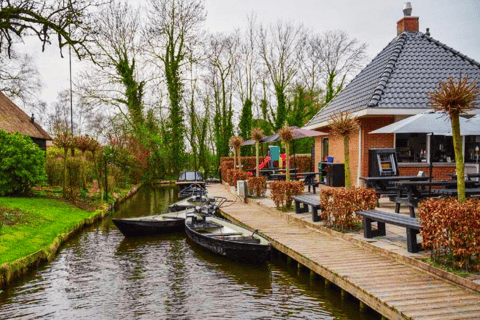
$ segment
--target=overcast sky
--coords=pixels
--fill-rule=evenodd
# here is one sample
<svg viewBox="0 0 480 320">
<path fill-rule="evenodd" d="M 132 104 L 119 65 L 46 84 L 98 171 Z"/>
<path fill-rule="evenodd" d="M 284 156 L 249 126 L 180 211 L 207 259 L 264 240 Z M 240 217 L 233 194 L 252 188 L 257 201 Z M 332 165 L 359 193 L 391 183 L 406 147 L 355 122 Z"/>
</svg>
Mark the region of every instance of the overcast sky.
<svg viewBox="0 0 480 320">
<path fill-rule="evenodd" d="M 207 12 L 206 29 L 212 32 L 227 32 L 246 26 L 247 16 L 254 11 L 259 22 L 272 23 L 279 19 L 302 23 L 313 32 L 338 29 L 345 30 L 350 36 L 368 44 L 367 51 L 371 61 L 396 35 L 396 22 L 404 16 L 402 11 L 405 1 L 396 0 L 252 0 L 206 0 L 205 4 Z M 477 61 L 480 61 L 480 0 L 419 0 L 411 1 L 413 9 L 412 16 L 419 16 L 420 31 L 425 32 L 426 27 L 430 28 L 431 36 Z M 16 50 L 34 54 L 45 85 L 40 98 L 50 104 L 56 100 L 58 92 L 69 87 L 68 53 L 64 52 L 65 59 L 60 58 L 58 47 L 50 46 L 42 53 L 40 43 L 32 38 L 23 47 L 19 45 Z M 131 0 L 127 3 L 146 5 L 146 0 Z M 74 75 L 78 63 L 74 62 Z"/>
</svg>

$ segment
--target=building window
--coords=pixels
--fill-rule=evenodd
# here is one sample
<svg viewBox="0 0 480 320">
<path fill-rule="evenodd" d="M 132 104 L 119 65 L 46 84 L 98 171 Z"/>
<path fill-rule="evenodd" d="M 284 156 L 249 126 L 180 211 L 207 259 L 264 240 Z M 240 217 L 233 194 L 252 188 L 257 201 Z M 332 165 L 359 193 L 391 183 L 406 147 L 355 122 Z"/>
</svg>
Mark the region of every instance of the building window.
<svg viewBox="0 0 480 320">
<path fill-rule="evenodd" d="M 465 139 L 465 162 L 470 163 L 480 163 L 480 136 L 466 136 Z"/>
<path fill-rule="evenodd" d="M 410 134 L 396 134 L 395 147 L 396 149 L 398 162 L 427 162 L 427 135 L 419 133 L 412 133 Z"/>
<path fill-rule="evenodd" d="M 322 159 L 323 161 L 327 161 L 327 157 L 329 156 L 329 139 L 327 138 L 323 138 L 322 141 Z"/>
</svg>

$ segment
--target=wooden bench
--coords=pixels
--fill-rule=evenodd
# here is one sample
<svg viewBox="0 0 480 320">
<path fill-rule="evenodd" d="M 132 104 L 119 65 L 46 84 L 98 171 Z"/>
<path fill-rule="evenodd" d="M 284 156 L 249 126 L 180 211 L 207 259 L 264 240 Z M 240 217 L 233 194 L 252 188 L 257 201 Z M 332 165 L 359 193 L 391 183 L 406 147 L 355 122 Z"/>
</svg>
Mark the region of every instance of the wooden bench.
<svg viewBox="0 0 480 320">
<path fill-rule="evenodd" d="M 301 195 L 297 196 L 293 196 L 292 198 L 295 202 L 295 211 L 297 214 L 309 212 L 308 211 L 309 206 L 313 207 L 312 208 L 312 221 L 315 222 L 321 221 L 318 215 L 318 209 L 319 211 L 321 207 L 320 204 L 320 200 L 319 196 L 309 195 Z"/>
<path fill-rule="evenodd" d="M 414 218 L 403 215 L 396 214 L 375 210 L 371 210 L 367 211 L 359 211 L 355 214 L 363 216 L 364 236 L 366 238 L 372 238 L 378 236 L 386 236 L 385 223 L 406 227 L 407 245 L 408 252 L 415 253 L 423 250 L 420 244 L 417 243 L 417 236 L 422 228 L 421 222 Z M 377 222 L 377 230 L 372 230 L 372 222 Z"/>
</svg>

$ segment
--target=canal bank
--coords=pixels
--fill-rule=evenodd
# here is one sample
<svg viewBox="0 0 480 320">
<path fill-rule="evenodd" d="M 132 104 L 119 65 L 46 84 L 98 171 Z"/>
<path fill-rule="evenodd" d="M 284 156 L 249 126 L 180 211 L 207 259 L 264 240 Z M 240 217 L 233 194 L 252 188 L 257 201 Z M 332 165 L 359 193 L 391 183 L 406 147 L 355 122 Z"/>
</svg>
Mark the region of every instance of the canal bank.
<svg viewBox="0 0 480 320">
<path fill-rule="evenodd" d="M 344 295 L 348 294 L 360 300 L 360 306 L 366 305 L 389 319 L 480 319 L 480 297 L 478 292 L 416 266 L 407 262 L 407 257 L 403 259 L 399 258 L 392 252 L 390 257 L 373 248 L 366 248 L 368 243 L 350 241 L 332 231 L 309 222 L 307 215 L 301 217 L 256 204 L 245 204 L 238 200 L 234 204 L 228 205 L 221 209 L 225 216 L 252 229 L 257 229 L 270 240 L 275 249 L 297 263 L 300 269 L 305 267 L 311 270 L 312 275 L 320 275 L 328 283 L 332 283 L 340 287 Z M 210 195 L 223 196 L 233 201 L 237 197 L 220 184 L 207 186 Z"/>
<path fill-rule="evenodd" d="M 105 204 L 104 208 L 92 212 L 90 216 L 75 223 L 73 227 L 58 235 L 51 244 L 42 248 L 36 252 L 9 263 L 3 263 L 0 267 L 0 287 L 7 287 L 13 280 L 22 276 L 30 270 L 40 265 L 41 263 L 53 260 L 61 245 L 72 236 L 84 228 L 93 224 L 99 220 L 105 218 L 112 209 L 122 203 L 127 199 L 134 195 L 142 185 L 139 185 L 132 188 L 128 193 L 109 204 Z"/>
</svg>

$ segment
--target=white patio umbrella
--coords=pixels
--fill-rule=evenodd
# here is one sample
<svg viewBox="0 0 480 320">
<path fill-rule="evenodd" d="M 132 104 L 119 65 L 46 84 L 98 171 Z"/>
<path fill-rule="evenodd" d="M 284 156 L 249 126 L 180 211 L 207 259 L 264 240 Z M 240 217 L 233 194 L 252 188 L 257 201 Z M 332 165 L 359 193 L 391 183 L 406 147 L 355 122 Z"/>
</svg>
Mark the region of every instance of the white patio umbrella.
<svg viewBox="0 0 480 320">
<path fill-rule="evenodd" d="M 452 135 L 451 121 L 447 113 L 443 112 L 430 110 L 407 118 L 381 128 L 370 132 L 370 134 L 391 133 L 425 133 L 433 135 Z M 460 127 L 462 135 L 467 135 L 465 131 L 471 131 L 465 129 L 473 129 L 474 125 L 467 125 L 467 119 L 460 117 Z M 430 176 L 432 176 L 433 168 L 433 164 L 431 160 L 431 146 L 430 148 L 430 162 L 429 166 L 430 170 Z"/>
</svg>

